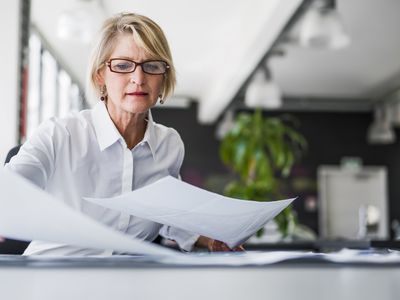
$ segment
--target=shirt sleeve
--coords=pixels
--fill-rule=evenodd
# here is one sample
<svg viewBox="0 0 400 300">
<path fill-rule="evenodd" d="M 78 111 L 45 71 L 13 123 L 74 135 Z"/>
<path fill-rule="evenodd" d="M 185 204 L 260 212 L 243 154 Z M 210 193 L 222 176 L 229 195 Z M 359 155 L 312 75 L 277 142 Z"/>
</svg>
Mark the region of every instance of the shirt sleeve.
<svg viewBox="0 0 400 300">
<path fill-rule="evenodd" d="M 45 189 L 48 180 L 54 170 L 56 155 L 56 144 L 55 140 L 56 136 L 56 124 L 50 120 L 43 123 L 36 131 L 31 138 L 28 139 L 21 147 L 17 155 L 12 158 L 9 163 L 5 165 L 5 169 L 15 172 L 22 176 L 34 184 L 43 189 Z"/>
</svg>

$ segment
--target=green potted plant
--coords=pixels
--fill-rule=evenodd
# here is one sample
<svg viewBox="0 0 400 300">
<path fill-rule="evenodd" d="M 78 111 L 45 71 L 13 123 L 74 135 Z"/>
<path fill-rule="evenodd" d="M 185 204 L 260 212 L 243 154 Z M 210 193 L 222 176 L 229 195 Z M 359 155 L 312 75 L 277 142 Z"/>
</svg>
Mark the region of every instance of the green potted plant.
<svg viewBox="0 0 400 300">
<path fill-rule="evenodd" d="M 239 113 L 235 119 L 234 126 L 221 141 L 220 156 L 224 164 L 236 174 L 235 179 L 227 184 L 224 191 L 226 196 L 257 201 L 270 201 L 282 198 L 279 192 L 279 179 L 289 176 L 293 165 L 307 148 L 306 139 L 293 127 L 293 120 L 275 117 L 263 117 L 261 110 L 257 110 L 253 113 Z M 275 220 L 283 237 L 289 236 L 297 222 L 296 218 L 291 207 L 287 207 L 281 214 L 277 216 Z M 262 236 L 262 229 L 257 235 Z"/>
</svg>

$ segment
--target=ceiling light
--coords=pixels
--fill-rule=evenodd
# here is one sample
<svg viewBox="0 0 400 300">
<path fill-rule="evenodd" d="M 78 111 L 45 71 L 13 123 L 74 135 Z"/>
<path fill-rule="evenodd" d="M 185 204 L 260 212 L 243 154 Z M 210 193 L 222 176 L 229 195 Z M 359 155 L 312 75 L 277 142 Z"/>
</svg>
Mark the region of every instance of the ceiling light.
<svg viewBox="0 0 400 300">
<path fill-rule="evenodd" d="M 370 144 L 390 144 L 395 142 L 396 138 L 395 133 L 392 127 L 388 118 L 388 112 L 386 106 L 380 106 L 375 108 L 374 115 L 374 120 L 368 129 L 367 139 Z"/>
<path fill-rule="evenodd" d="M 335 8 L 335 0 L 326 0 L 324 1 L 320 0 L 318 1 L 314 1 L 310 8 L 306 13 L 302 21 L 299 36 L 299 41 L 302 46 L 320 48 L 340 49 L 350 45 L 350 38 L 345 31 L 344 27 L 339 14 Z"/>
<path fill-rule="evenodd" d="M 276 109 L 282 106 L 282 96 L 281 91 L 278 85 L 272 80 L 268 70 L 266 69 L 259 69 L 255 73 L 246 90 L 245 95 L 245 102 L 246 106 L 253 108 L 261 107 L 262 108 L 272 109 Z"/>
</svg>

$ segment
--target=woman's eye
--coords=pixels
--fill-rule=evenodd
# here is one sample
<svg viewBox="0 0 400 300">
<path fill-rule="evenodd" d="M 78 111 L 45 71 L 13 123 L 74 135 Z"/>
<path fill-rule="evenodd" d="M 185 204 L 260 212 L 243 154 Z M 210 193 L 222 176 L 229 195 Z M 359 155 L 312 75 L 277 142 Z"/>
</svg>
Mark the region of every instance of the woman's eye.
<svg viewBox="0 0 400 300">
<path fill-rule="evenodd" d="M 165 72 L 165 66 L 162 64 L 158 62 L 153 62 L 151 63 L 146 63 L 143 67 L 145 68 L 145 72 L 156 74 L 159 74 Z"/>
<path fill-rule="evenodd" d="M 131 64 L 118 64 L 114 67 L 120 70 L 126 70 L 130 68 L 131 68 Z"/>
<path fill-rule="evenodd" d="M 148 69 L 153 70 L 158 70 L 159 68 L 159 66 L 155 64 L 148 64 L 147 67 Z"/>
</svg>

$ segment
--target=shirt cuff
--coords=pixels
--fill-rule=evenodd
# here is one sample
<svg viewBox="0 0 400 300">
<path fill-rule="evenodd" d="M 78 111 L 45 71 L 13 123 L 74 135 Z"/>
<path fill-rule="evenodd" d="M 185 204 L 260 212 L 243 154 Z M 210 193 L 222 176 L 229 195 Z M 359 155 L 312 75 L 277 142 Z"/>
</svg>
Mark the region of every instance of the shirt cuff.
<svg viewBox="0 0 400 300">
<path fill-rule="evenodd" d="M 169 226 L 164 225 L 160 230 L 160 235 L 167 239 L 170 239 L 175 241 L 178 245 L 180 249 L 186 252 L 191 252 L 195 244 L 199 237 L 199 235 L 185 230 Z"/>
</svg>

